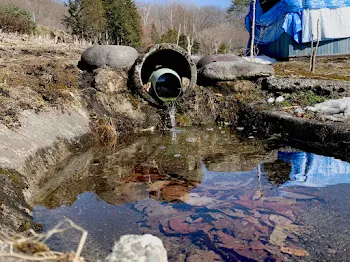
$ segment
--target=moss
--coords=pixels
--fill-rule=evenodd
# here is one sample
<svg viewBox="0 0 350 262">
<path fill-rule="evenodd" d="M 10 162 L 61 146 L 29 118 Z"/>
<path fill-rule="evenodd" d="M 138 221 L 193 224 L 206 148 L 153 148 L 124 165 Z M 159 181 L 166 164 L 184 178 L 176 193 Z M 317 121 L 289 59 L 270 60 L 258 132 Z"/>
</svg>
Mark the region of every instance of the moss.
<svg viewBox="0 0 350 262">
<path fill-rule="evenodd" d="M 264 96 L 261 91 L 261 90 L 256 88 L 248 92 L 237 92 L 233 94 L 233 98 L 239 101 L 246 102 L 256 102 L 264 100 Z"/>
<path fill-rule="evenodd" d="M 279 104 L 283 107 L 289 107 L 294 105 L 290 102 L 291 101 L 286 100 L 285 100 Z"/>
<path fill-rule="evenodd" d="M 329 98 L 327 97 L 318 95 L 311 91 L 299 91 L 301 92 L 296 92 L 294 95 L 294 100 L 300 105 L 308 106 L 318 104 L 316 103 L 321 103 L 327 100 Z"/>
<path fill-rule="evenodd" d="M 185 114 L 178 114 L 177 112 L 176 117 L 176 121 L 179 126 L 183 127 L 187 127 L 192 125 L 192 122 L 189 116 Z"/>
<path fill-rule="evenodd" d="M 0 169 L 0 175 L 3 175 L 7 177 L 12 181 L 14 185 L 20 188 L 25 188 L 25 186 L 26 186 L 24 182 L 21 174 L 14 170 L 4 169 Z"/>
</svg>

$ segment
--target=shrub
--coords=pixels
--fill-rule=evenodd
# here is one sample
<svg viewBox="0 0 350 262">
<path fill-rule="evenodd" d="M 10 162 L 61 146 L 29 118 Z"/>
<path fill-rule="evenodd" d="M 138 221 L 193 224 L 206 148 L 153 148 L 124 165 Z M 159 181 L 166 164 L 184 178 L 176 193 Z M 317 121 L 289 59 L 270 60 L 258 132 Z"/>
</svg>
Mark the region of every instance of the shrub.
<svg viewBox="0 0 350 262">
<path fill-rule="evenodd" d="M 14 6 L 10 5 L 0 5 L 0 29 L 5 32 L 17 32 L 23 34 L 28 34 L 32 33 L 35 27 L 35 25 L 32 19 L 32 17 L 28 11 L 22 10 Z"/>
</svg>

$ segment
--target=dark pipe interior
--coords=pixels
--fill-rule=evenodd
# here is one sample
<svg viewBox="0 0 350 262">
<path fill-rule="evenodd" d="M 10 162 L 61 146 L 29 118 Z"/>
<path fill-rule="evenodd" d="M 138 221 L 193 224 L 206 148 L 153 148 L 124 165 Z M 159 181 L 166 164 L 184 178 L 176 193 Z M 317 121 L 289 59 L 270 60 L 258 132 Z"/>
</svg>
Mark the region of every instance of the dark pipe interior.
<svg viewBox="0 0 350 262">
<path fill-rule="evenodd" d="M 178 73 L 179 77 L 185 77 L 191 80 L 191 69 L 189 64 L 185 57 L 181 54 L 175 51 L 170 49 L 160 50 L 154 53 L 147 57 L 142 66 L 141 73 L 141 78 L 144 85 L 148 82 L 151 75 L 154 71 L 160 68 L 168 68 L 173 70 Z"/>
<path fill-rule="evenodd" d="M 181 93 L 181 84 L 178 78 L 175 76 L 171 74 L 165 74 L 161 76 L 161 78 L 157 81 L 156 85 L 155 90 L 159 98 L 177 98 Z"/>
</svg>

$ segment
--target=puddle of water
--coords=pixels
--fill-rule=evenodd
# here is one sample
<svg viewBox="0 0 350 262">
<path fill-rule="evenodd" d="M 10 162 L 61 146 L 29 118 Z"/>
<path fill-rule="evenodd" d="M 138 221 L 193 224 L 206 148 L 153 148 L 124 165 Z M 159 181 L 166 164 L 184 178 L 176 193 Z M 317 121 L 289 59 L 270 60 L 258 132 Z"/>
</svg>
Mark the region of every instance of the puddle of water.
<svg viewBox="0 0 350 262">
<path fill-rule="evenodd" d="M 107 255 L 116 240 L 122 235 L 150 233 L 160 237 L 168 251 L 169 261 L 287 261 L 329 259 L 335 261 L 346 253 L 342 248 L 347 245 L 347 231 L 350 211 L 344 211 L 349 204 L 349 198 L 350 164 L 341 160 L 293 150 L 267 150 L 264 143 L 252 139 L 242 140 L 228 129 L 179 130 L 174 138 L 174 132 L 160 133 L 131 138 L 131 142 L 115 151 L 97 152 L 89 168 L 77 176 L 73 174 L 52 191 L 34 210 L 34 221 L 45 225 L 45 230 L 52 228 L 63 218 L 68 217 L 89 231 L 89 236 L 84 255 L 90 262 Z M 71 250 L 77 244 L 79 235 L 73 231 L 52 240 L 49 244 L 58 250 Z M 325 235 L 323 242 L 319 235 Z M 346 187 L 342 192 L 338 187 Z M 313 211 L 317 216 L 311 216 Z"/>
</svg>

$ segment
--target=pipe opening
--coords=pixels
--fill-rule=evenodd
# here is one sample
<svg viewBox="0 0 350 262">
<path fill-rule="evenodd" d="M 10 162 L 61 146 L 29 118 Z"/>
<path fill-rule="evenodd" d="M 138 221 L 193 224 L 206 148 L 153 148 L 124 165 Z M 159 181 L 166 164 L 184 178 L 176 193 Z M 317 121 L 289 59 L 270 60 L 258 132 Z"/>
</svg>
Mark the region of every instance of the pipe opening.
<svg viewBox="0 0 350 262">
<path fill-rule="evenodd" d="M 173 70 L 167 68 L 163 68 L 153 72 L 150 78 L 151 86 L 149 93 L 151 96 L 155 96 L 165 103 L 176 100 L 180 96 L 182 92 L 182 82 L 180 76 Z"/>
<path fill-rule="evenodd" d="M 141 73 L 141 77 L 143 84 L 146 84 L 149 80 L 153 72 L 160 68 L 167 68 L 172 70 L 176 72 L 180 77 L 180 78 L 185 77 L 189 79 L 191 78 L 191 69 L 187 59 L 183 55 L 176 51 L 169 49 L 165 49 L 163 50 L 159 50 L 148 56 L 144 62 L 142 66 Z"/>
<path fill-rule="evenodd" d="M 135 63 L 132 77 L 133 81 L 133 86 L 138 93 L 145 99 L 154 105 L 162 107 L 171 101 L 173 101 L 186 94 L 188 90 L 192 89 L 195 85 L 197 80 L 197 70 L 195 64 L 185 50 L 173 44 L 163 43 L 151 47 L 142 54 Z"/>
</svg>

